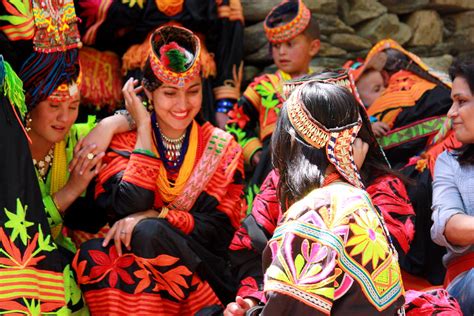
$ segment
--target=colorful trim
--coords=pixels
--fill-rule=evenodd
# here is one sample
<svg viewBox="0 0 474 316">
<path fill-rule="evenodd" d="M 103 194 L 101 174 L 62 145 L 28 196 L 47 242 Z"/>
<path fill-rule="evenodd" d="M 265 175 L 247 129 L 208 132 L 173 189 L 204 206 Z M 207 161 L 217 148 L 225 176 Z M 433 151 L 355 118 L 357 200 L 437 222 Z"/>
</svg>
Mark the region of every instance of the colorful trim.
<svg viewBox="0 0 474 316">
<path fill-rule="evenodd" d="M 201 67 L 200 60 L 201 46 L 199 38 L 186 28 L 177 26 L 163 26 L 156 30 L 152 35 L 150 39 L 151 51 L 149 56 L 151 67 L 155 75 L 160 81 L 168 84 L 177 85 L 181 87 L 186 83 L 192 80 L 199 75 Z M 163 64 L 159 50 L 163 45 L 173 41 L 189 41 L 193 46 L 194 51 L 192 52 L 194 60 L 193 60 L 191 65 L 183 72 L 176 72 L 169 69 Z"/>
<path fill-rule="evenodd" d="M 251 160 L 253 156 L 257 151 L 262 149 L 262 145 L 261 141 L 258 138 L 254 137 L 256 138 L 252 138 L 246 142 L 246 143 L 243 147 L 243 153 L 246 165 L 252 165 Z"/>
<path fill-rule="evenodd" d="M 406 126 L 392 130 L 384 136 L 377 139 L 381 147 L 386 150 L 390 149 L 411 141 L 425 137 L 431 136 L 437 134 L 439 130 L 443 127 L 447 119 L 447 116 L 440 116 L 432 118 L 433 117 L 418 121 Z"/>
<path fill-rule="evenodd" d="M 160 160 L 157 158 L 153 158 L 147 155 L 140 154 L 132 154 L 131 155 L 124 173 L 122 180 L 136 185 L 151 191 L 155 191 L 156 187 L 156 180 L 158 177 L 160 166 Z"/>
<path fill-rule="evenodd" d="M 284 2 L 275 7 L 267 16 L 264 22 L 264 28 L 266 35 L 268 39 L 272 44 L 276 44 L 286 42 L 294 38 L 298 35 L 305 31 L 309 24 L 311 19 L 311 14 L 310 10 L 306 7 L 302 0 L 298 0 L 297 4 L 298 8 L 295 17 L 291 21 L 283 25 L 271 26 L 272 22 L 272 19 L 276 18 L 284 12 L 287 6 L 294 5 L 294 2 Z"/>
</svg>

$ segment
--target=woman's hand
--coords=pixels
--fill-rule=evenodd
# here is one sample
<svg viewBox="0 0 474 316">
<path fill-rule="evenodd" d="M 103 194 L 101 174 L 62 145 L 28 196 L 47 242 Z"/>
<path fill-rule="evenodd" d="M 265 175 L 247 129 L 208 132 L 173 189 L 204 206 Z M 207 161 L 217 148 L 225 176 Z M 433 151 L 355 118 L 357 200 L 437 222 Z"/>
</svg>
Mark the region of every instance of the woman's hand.
<svg viewBox="0 0 474 316">
<path fill-rule="evenodd" d="M 74 164 L 71 163 L 69 167 L 70 171 L 70 176 L 66 185 L 70 191 L 75 192 L 78 196 L 85 191 L 90 182 L 105 166 L 101 162 L 105 154 L 106 153 L 102 151 L 97 154 L 94 154 L 98 146 L 94 144 L 90 144 L 85 146 L 76 146 L 74 153 Z"/>
<path fill-rule="evenodd" d="M 384 136 L 390 131 L 390 127 L 387 123 L 381 122 L 376 122 L 372 123 L 372 129 L 376 137 L 380 137 Z"/>
<path fill-rule="evenodd" d="M 360 138 L 356 138 L 352 146 L 353 150 L 354 161 L 356 165 L 359 170 L 361 169 L 366 157 L 369 147 L 369 145 L 361 140 Z"/>
<path fill-rule="evenodd" d="M 142 100 L 136 94 L 143 90 L 142 86 L 135 88 L 135 85 L 138 84 L 138 80 L 134 80 L 132 76 L 124 85 L 122 91 L 125 101 L 125 106 L 127 110 L 135 121 L 137 128 L 144 125 L 148 126 L 150 123 L 150 116 L 147 110 L 143 105 Z"/>
<path fill-rule="evenodd" d="M 156 210 L 149 210 L 148 211 L 140 212 L 130 215 L 114 223 L 104 239 L 102 246 L 106 247 L 113 238 L 118 255 L 121 256 L 122 254 L 122 248 L 121 244 L 123 243 L 127 249 L 127 250 L 131 250 L 130 245 L 132 234 L 135 227 L 141 220 L 148 218 L 157 218 L 159 214 Z"/>
<path fill-rule="evenodd" d="M 245 298 L 244 300 L 241 296 L 237 296 L 235 302 L 232 302 L 227 305 L 225 310 L 224 311 L 224 316 L 242 316 L 251 308 L 258 304 L 257 303 L 256 301 L 250 298 Z"/>
</svg>

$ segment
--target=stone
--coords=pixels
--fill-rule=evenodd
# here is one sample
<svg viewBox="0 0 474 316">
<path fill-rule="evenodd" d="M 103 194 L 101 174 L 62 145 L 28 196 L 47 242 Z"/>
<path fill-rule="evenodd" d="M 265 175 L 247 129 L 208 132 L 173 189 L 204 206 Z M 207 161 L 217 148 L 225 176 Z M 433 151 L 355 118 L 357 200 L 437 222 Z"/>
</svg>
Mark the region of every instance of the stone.
<svg viewBox="0 0 474 316">
<path fill-rule="evenodd" d="M 387 8 L 381 4 L 376 0 L 348 0 L 349 7 L 348 5 L 342 6 L 343 10 L 343 16 L 346 23 L 351 26 L 370 19 L 375 18 L 387 12 Z"/>
<path fill-rule="evenodd" d="M 384 14 L 372 20 L 362 24 L 356 31 L 358 35 L 367 39 L 373 44 L 375 44 L 382 39 L 389 38 L 398 33 L 400 29 L 400 23 L 397 15 L 393 14 Z"/>
<path fill-rule="evenodd" d="M 450 15 L 443 17 L 444 26 L 451 32 L 454 33 L 463 29 L 474 26 L 474 9 L 473 11 L 469 11 L 461 13 Z"/>
<path fill-rule="evenodd" d="M 346 59 L 346 58 L 323 57 L 318 56 L 314 58 L 313 58 L 310 65 L 313 69 L 334 69 L 341 68 L 344 63 L 345 63 Z"/>
<path fill-rule="evenodd" d="M 430 46 L 435 45 L 442 42 L 443 36 L 443 22 L 441 18 L 437 12 L 433 10 L 421 10 L 412 13 L 407 19 L 407 23 L 413 31 L 413 35 L 410 40 L 408 44 L 411 46 Z"/>
<path fill-rule="evenodd" d="M 438 56 L 446 54 L 449 54 L 453 49 L 453 43 L 448 41 L 448 42 L 439 43 L 439 44 L 432 46 L 418 46 L 410 47 L 409 50 L 413 53 L 419 56 L 431 57 Z"/>
<path fill-rule="evenodd" d="M 412 30 L 410 26 L 404 23 L 400 22 L 398 32 L 392 35 L 392 39 L 393 39 L 399 43 L 401 45 L 402 45 L 408 42 L 412 36 Z"/>
<path fill-rule="evenodd" d="M 345 56 L 347 53 L 347 51 L 341 48 L 330 45 L 329 43 L 321 42 L 320 51 L 319 49 L 318 55 L 322 57 L 330 57 Z"/>
<path fill-rule="evenodd" d="M 241 0 L 241 2 L 243 9 L 245 19 L 246 23 L 257 22 L 264 20 L 266 16 L 271 10 L 275 6 L 281 2 L 281 0 L 257 0 L 259 1 L 251 0 Z"/>
<path fill-rule="evenodd" d="M 347 25 L 335 15 L 330 15 L 314 14 L 318 21 L 320 26 L 321 34 L 329 35 L 335 33 L 354 33 L 354 29 L 351 27 Z"/>
<path fill-rule="evenodd" d="M 244 55 L 248 55 L 257 51 L 265 45 L 268 41 L 266 37 L 265 32 L 263 26 L 263 22 L 258 23 L 245 28 L 244 31 L 243 43 L 244 47 Z"/>
<path fill-rule="evenodd" d="M 243 81 L 242 85 L 245 86 L 246 86 L 253 81 L 254 78 L 260 74 L 261 70 L 257 67 L 249 65 L 250 66 L 244 66 Z"/>
<path fill-rule="evenodd" d="M 335 33 L 330 36 L 330 43 L 333 45 L 349 51 L 356 51 L 365 49 L 369 49 L 372 45 L 371 42 L 364 38 L 354 34 Z"/>
<path fill-rule="evenodd" d="M 365 49 L 365 50 L 350 52 L 348 52 L 348 54 L 346 56 L 348 60 L 353 59 L 355 59 L 360 58 L 365 59 L 368 54 L 368 52 L 371 50 L 369 49 Z"/>
<path fill-rule="evenodd" d="M 447 73 L 449 68 L 453 61 L 453 56 L 448 54 L 443 55 L 435 57 L 423 57 L 422 60 L 430 67 L 441 72 L 446 73 Z"/>
<path fill-rule="evenodd" d="M 336 0 L 306 0 L 304 2 L 309 9 L 314 13 L 323 14 L 337 14 L 338 12 L 338 1 Z"/>
<path fill-rule="evenodd" d="M 413 12 L 420 9 L 424 8 L 429 4 L 429 0 L 379 0 L 388 10 L 388 12 L 398 14 L 405 14 Z"/>
<path fill-rule="evenodd" d="M 474 8 L 474 1 L 472 0 L 430 0 L 430 2 L 429 7 L 435 9 L 436 11 L 445 13 L 450 12 L 456 12 L 468 10 L 473 10 Z"/>
<path fill-rule="evenodd" d="M 453 45 L 453 50 L 461 52 L 466 52 L 470 50 L 474 50 L 474 27 L 470 27 L 463 29 L 455 33 L 454 34 L 449 40 Z"/>
<path fill-rule="evenodd" d="M 247 63 L 254 65 L 267 65 L 273 62 L 268 42 L 256 52 L 251 54 L 244 57 L 244 61 Z"/>
</svg>

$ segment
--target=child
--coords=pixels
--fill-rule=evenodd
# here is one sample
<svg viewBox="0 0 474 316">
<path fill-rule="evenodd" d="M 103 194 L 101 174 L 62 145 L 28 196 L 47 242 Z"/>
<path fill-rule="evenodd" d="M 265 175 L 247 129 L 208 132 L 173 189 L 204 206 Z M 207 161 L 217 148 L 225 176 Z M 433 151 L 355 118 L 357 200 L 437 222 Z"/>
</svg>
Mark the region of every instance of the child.
<svg viewBox="0 0 474 316">
<path fill-rule="evenodd" d="M 349 61 L 342 67 L 348 68 L 354 79 L 359 96 L 365 107 L 368 108 L 375 102 L 375 100 L 381 96 L 385 90 L 387 85 L 387 75 L 382 69 L 385 61 L 377 63 L 372 62 L 369 64 L 364 64 L 360 62 Z M 383 137 L 390 129 L 389 125 L 383 122 L 377 121 L 376 117 L 371 117 L 372 127 L 374 133 L 376 137 Z"/>
<path fill-rule="evenodd" d="M 247 202 L 251 206 L 252 198 L 270 170 L 270 156 L 268 152 L 268 145 L 281 107 L 284 100 L 281 94 L 282 83 L 287 80 L 297 78 L 310 72 L 310 61 L 318 53 L 320 45 L 318 23 L 309 10 L 301 0 L 283 2 L 278 5 L 269 13 L 264 22 L 266 35 L 271 45 L 272 56 L 278 69 L 275 74 L 266 74 L 254 79 L 238 102 L 228 113 L 227 131 L 233 134 L 243 148 L 246 165 L 256 168 L 250 184 Z"/>
</svg>

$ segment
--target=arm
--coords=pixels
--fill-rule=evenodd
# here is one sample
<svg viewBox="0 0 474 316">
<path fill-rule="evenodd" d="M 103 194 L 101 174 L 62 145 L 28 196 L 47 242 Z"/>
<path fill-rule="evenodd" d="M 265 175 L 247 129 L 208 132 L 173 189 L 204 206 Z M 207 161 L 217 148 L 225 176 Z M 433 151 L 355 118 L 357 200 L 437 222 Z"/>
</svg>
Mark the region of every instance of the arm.
<svg viewBox="0 0 474 316">
<path fill-rule="evenodd" d="M 450 156 L 446 151 L 439 156 L 435 166 L 433 188 L 433 210 L 432 219 L 434 223 L 431 229 L 431 236 L 434 242 L 449 249 L 454 253 L 463 253 L 470 245 L 474 244 L 474 225 L 470 227 L 468 226 L 472 221 L 472 216 L 466 215 L 461 195 L 455 181 L 456 172 L 459 167 L 454 157 Z"/>
<path fill-rule="evenodd" d="M 226 126 L 226 130 L 234 136 L 243 149 L 243 153 L 246 165 L 252 165 L 252 158 L 262 148 L 262 144 L 256 133 L 259 120 L 259 112 L 251 101 L 244 94 L 234 106 L 234 108 L 227 113 L 229 119 Z M 246 92 L 255 95 L 255 99 L 258 99 L 257 93 L 253 89 L 252 87 L 248 87 Z"/>
</svg>

